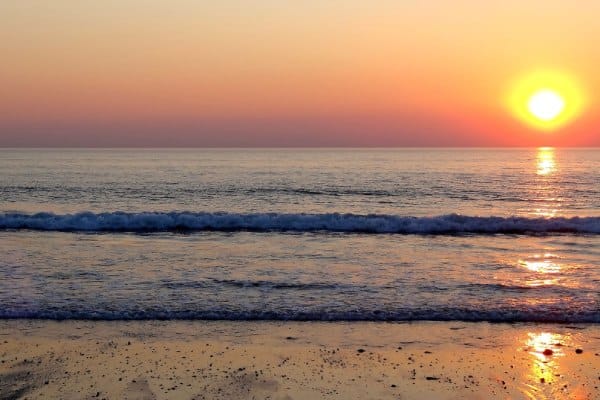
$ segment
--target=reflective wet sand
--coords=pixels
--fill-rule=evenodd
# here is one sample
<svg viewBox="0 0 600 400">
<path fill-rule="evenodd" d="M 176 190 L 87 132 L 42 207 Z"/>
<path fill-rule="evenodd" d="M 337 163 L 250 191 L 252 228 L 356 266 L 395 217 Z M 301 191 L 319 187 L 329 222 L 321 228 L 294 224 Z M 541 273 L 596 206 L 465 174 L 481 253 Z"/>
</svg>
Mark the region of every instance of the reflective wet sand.
<svg viewBox="0 0 600 400">
<path fill-rule="evenodd" d="M 191 399 L 234 399 L 257 398 L 282 399 L 508 399 L 597 399 L 600 395 L 600 328 L 596 325 L 504 324 L 445 322 L 393 323 L 243 322 L 170 321 L 166 322 L 52 322 L 25 320 L 0 322 L 0 392 L 4 398 L 20 398 Z"/>
</svg>

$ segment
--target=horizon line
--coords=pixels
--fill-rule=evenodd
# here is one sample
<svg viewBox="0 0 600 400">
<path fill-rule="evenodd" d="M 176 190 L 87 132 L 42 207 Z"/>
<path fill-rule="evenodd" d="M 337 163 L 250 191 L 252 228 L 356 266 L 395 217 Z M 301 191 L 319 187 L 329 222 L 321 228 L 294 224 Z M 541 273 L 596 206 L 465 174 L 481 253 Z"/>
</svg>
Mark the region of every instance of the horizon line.
<svg viewBox="0 0 600 400">
<path fill-rule="evenodd" d="M 80 149 L 97 150 L 125 150 L 162 149 L 185 150 L 219 150 L 270 149 L 275 150 L 279 149 L 283 150 L 338 149 L 376 149 L 380 150 L 393 149 L 538 149 L 542 148 L 565 149 L 600 149 L 600 146 L 586 146 L 582 145 L 566 146 L 550 146 L 546 145 L 532 146 L 433 146 L 108 146 L 16 146 L 4 146 L 0 145 L 0 150 L 76 150 Z"/>
</svg>

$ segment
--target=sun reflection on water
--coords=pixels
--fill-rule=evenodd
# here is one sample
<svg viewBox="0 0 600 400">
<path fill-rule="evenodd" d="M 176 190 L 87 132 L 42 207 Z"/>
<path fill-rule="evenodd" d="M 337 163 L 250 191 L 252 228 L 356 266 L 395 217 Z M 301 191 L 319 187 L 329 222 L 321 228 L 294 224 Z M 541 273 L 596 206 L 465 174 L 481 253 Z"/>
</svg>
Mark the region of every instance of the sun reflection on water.
<svg viewBox="0 0 600 400">
<path fill-rule="evenodd" d="M 549 147 L 543 147 L 538 149 L 537 156 L 537 174 L 545 176 L 556 172 L 557 168 L 555 157 L 554 149 Z"/>
<path fill-rule="evenodd" d="M 559 210 L 557 209 L 546 209 L 538 208 L 534 210 L 534 215 L 540 217 L 547 218 L 551 218 L 556 216 Z"/>
<path fill-rule="evenodd" d="M 558 164 L 555 157 L 555 149 L 550 147 L 542 147 L 537 149 L 535 163 L 536 172 L 539 178 L 534 181 L 531 186 L 532 194 L 532 200 L 536 203 L 536 208 L 530 209 L 530 212 L 537 217 L 550 218 L 557 216 L 560 212 L 560 205 L 563 200 L 560 195 L 560 188 L 557 181 L 551 178 L 558 170 Z"/>
<path fill-rule="evenodd" d="M 558 263 L 552 260 L 558 258 L 554 255 L 549 253 L 543 254 L 545 255 L 536 254 L 532 256 L 532 260 L 519 260 L 519 264 L 528 270 L 532 272 L 543 273 L 558 273 L 562 271 L 562 266 Z"/>
<path fill-rule="evenodd" d="M 563 265 L 556 261 L 559 257 L 550 253 L 543 254 L 535 254 L 532 256 L 525 259 L 518 259 L 518 265 L 524 269 L 524 271 L 534 274 L 535 275 L 528 275 L 529 279 L 523 279 L 524 284 L 530 287 L 535 287 L 559 285 L 561 281 L 559 274 L 564 271 Z"/>
</svg>

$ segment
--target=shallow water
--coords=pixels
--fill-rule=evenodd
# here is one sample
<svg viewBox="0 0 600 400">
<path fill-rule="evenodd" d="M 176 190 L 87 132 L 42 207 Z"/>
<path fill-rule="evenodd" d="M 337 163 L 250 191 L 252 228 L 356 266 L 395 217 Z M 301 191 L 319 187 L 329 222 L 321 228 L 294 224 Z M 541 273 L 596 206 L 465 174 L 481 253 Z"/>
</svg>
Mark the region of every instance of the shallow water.
<svg viewBox="0 0 600 400">
<path fill-rule="evenodd" d="M 0 317 L 131 319 L 137 318 L 351 320 L 447 320 L 600 322 L 600 149 L 340 150 L 16 150 L 0 150 L 0 308 Z"/>
</svg>

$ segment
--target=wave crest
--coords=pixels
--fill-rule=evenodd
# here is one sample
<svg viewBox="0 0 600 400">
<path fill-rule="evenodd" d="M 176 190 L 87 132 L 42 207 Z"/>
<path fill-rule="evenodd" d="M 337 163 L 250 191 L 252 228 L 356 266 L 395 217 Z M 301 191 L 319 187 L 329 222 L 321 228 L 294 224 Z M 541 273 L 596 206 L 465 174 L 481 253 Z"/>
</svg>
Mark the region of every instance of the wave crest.
<svg viewBox="0 0 600 400">
<path fill-rule="evenodd" d="M 425 235 L 446 234 L 541 234 L 566 233 L 600 234 L 600 217 L 572 217 L 532 218 L 516 216 L 506 217 L 493 216 L 483 217 L 453 214 L 429 217 L 421 217 L 375 214 L 366 215 L 331 213 L 327 214 L 244 213 L 206 212 L 111 212 L 99 213 L 84 212 L 72 214 L 39 213 L 35 214 L 17 213 L 0 213 L 0 230 L 23 230 L 77 232 L 136 232 L 141 233 L 187 231 L 201 231 L 308 232 L 347 232 L 385 234 L 421 234 Z"/>
</svg>

